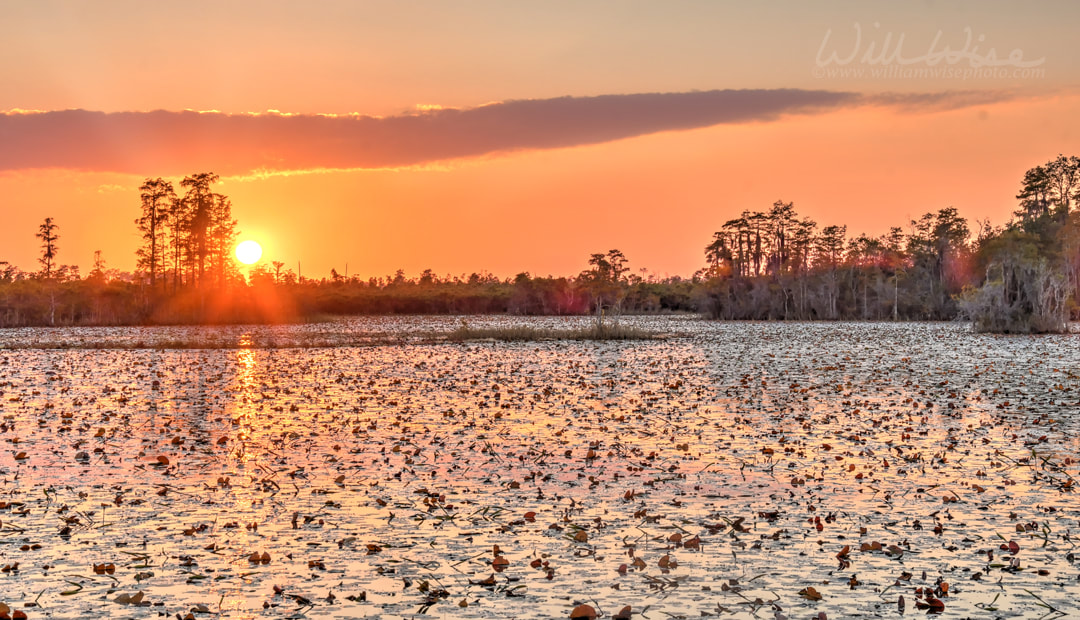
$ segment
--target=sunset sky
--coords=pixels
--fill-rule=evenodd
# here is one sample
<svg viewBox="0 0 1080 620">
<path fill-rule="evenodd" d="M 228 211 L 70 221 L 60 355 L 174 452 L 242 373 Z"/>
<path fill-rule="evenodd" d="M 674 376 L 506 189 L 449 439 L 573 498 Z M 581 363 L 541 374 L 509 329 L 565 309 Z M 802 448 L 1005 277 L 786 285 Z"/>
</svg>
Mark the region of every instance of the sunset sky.
<svg viewBox="0 0 1080 620">
<path fill-rule="evenodd" d="M 36 226 L 48 215 L 60 225 L 59 263 L 88 267 L 99 248 L 110 267 L 133 270 L 140 185 L 145 178 L 217 171 L 244 235 L 264 245 L 264 260 L 279 260 L 313 278 L 335 269 L 366 277 L 433 269 L 437 274 L 573 275 L 585 268 L 588 254 L 619 247 L 635 271 L 688 276 L 703 264 L 703 249 L 719 226 L 745 209 L 764 210 L 781 198 L 821 225 L 848 224 L 849 234 L 880 234 L 928 211 L 954 205 L 969 220 L 1007 221 L 1024 171 L 1061 154 L 1080 154 L 1080 47 L 1074 43 L 1080 2 L 628 2 L 258 2 L 2 2 L 0 12 L 0 258 L 27 270 L 37 269 Z"/>
</svg>

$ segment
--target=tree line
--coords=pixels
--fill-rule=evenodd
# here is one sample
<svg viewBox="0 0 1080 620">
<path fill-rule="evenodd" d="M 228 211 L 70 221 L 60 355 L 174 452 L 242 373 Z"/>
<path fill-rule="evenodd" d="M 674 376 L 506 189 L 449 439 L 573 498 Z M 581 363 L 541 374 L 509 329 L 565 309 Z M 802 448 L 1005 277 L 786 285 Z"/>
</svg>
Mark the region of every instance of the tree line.
<svg viewBox="0 0 1080 620">
<path fill-rule="evenodd" d="M 134 222 L 141 237 L 134 274 L 106 268 L 100 252 L 95 253 L 94 269 L 84 278 L 76 267 L 59 264 L 59 224 L 47 217 L 35 233 L 41 243 L 40 270 L 26 273 L 0 260 L 0 325 L 196 323 L 296 320 L 321 314 L 469 313 L 554 314 L 611 314 L 686 311 L 726 320 L 932 320 L 971 319 L 977 329 L 1004 332 L 1062 331 L 1077 312 L 1080 286 L 1080 216 L 1074 207 L 1080 199 L 1080 158 L 1060 156 L 1024 174 L 1012 220 L 998 228 L 983 220 L 972 225 L 951 206 L 930 212 L 880 236 L 848 236 L 846 225 L 823 226 L 798 214 L 793 203 L 780 200 L 761 212 L 748 210 L 722 224 L 704 248 L 705 266 L 690 277 L 650 278 L 631 269 L 628 257 L 616 249 L 590 255 L 585 269 L 573 277 L 535 277 L 525 272 L 503 280 L 484 273 L 439 277 L 430 269 L 410 279 L 401 271 L 383 278 L 346 278 L 333 269 L 327 278 L 302 278 L 278 260 L 259 264 L 244 277 L 232 254 L 239 232 L 228 197 L 213 190 L 218 175 L 205 172 L 184 177 L 177 188 L 163 178 L 148 178 L 140 187 L 140 213 Z"/>
<path fill-rule="evenodd" d="M 704 250 L 708 266 L 694 278 L 701 281 L 699 309 L 717 319 L 798 320 L 971 319 L 979 331 L 1022 333 L 1066 331 L 1067 321 L 1076 316 L 1080 286 L 1080 213 L 1074 207 L 1080 198 L 1080 158 L 1061 156 L 1026 172 L 1017 197 L 1019 207 L 1005 226 L 993 227 L 988 221 L 976 222 L 976 232 L 953 206 L 930 212 L 879 237 L 848 237 L 845 225 L 819 227 L 814 221 L 799 217 L 791 202 L 776 201 L 768 211 L 748 211 L 724 223 Z"/>
<path fill-rule="evenodd" d="M 704 310 L 715 318 L 730 319 L 786 320 L 843 319 L 881 320 L 886 319 L 945 320 L 958 316 L 957 296 L 977 279 L 973 271 L 975 255 L 967 222 L 951 206 L 910 221 L 907 232 L 896 226 L 880 237 L 848 237 L 845 225 L 830 225 L 820 229 L 814 221 L 799 217 L 791 202 L 778 201 L 768 211 L 746 212 L 724 223 L 705 250 L 708 267 L 698 274 L 703 281 Z"/>
</svg>

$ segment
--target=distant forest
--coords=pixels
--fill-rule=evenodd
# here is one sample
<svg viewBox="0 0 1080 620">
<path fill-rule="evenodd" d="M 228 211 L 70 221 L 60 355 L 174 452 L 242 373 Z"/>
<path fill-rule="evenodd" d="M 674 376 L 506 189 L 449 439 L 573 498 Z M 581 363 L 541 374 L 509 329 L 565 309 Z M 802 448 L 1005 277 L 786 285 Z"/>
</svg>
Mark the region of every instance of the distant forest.
<svg viewBox="0 0 1080 620">
<path fill-rule="evenodd" d="M 1028 333 L 1064 331 L 1080 306 L 1080 212 L 1073 207 L 1080 198 L 1080 158 L 1061 156 L 1024 174 L 1012 220 L 997 228 L 986 221 L 970 223 L 951 207 L 928 213 L 879 237 L 849 237 L 845 225 L 820 226 L 798 215 L 792 202 L 777 201 L 766 211 L 747 211 L 721 225 L 704 249 L 705 266 L 690 277 L 648 278 L 630 268 L 628 258 L 616 249 L 582 258 L 588 267 L 573 277 L 535 277 L 525 272 L 504 280 L 483 273 L 441 278 L 429 269 L 412 279 L 401 271 L 383 278 L 346 278 L 334 270 L 322 279 L 302 278 L 279 261 L 260 264 L 243 275 L 232 253 L 239 233 L 229 198 L 212 190 L 218 176 L 207 172 L 184 177 L 177 189 L 163 178 L 147 179 L 140 188 L 141 208 L 134 222 L 142 238 L 134 274 L 107 268 L 101 252 L 96 253 L 92 271 L 83 277 L 78 268 L 60 263 L 61 227 L 53 218 L 46 218 L 35 233 L 42 246 L 38 271 L 24 271 L 0 259 L 0 326 L 173 324 L 298 321 L 331 314 L 458 314 L 495 313 L 551 315 L 693 312 L 724 320 L 969 320 L 981 331 Z"/>
</svg>

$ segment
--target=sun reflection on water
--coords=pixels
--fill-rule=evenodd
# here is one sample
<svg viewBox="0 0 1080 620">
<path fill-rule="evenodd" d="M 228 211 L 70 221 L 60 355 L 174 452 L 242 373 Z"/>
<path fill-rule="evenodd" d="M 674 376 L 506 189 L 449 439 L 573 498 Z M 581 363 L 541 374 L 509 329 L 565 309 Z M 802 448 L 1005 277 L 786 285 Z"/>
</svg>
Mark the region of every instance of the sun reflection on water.
<svg viewBox="0 0 1080 620">
<path fill-rule="evenodd" d="M 246 393 L 255 387 L 255 376 L 257 361 L 256 351 L 252 348 L 252 338 L 250 333 L 245 333 L 240 338 L 238 343 L 240 348 L 236 350 L 237 373 L 237 384 L 241 392 Z"/>
</svg>

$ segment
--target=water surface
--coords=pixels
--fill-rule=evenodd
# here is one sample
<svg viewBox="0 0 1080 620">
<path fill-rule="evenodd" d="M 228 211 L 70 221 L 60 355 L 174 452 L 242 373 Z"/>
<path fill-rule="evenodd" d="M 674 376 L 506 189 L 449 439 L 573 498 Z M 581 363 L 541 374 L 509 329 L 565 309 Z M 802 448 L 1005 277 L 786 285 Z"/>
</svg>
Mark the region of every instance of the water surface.
<svg viewBox="0 0 1080 620">
<path fill-rule="evenodd" d="M 415 334 L 451 331 L 460 317 L 362 318 L 326 324 L 274 327 L 0 330 L 0 532 L 0 601 L 36 617 L 214 617 L 339 617 L 559 618 L 583 602 L 610 616 L 628 604 L 637 618 L 899 617 L 918 613 L 929 596 L 941 600 L 947 617 L 1008 618 L 1080 613 L 1075 547 L 1080 365 L 1076 336 L 1002 337 L 971 334 L 964 324 L 814 323 L 712 323 L 681 316 L 625 319 L 671 335 L 662 341 L 408 344 Z M 475 326 L 523 321 L 548 327 L 577 325 L 589 319 L 468 317 Z M 121 602 L 142 591 L 139 603 Z"/>
</svg>

